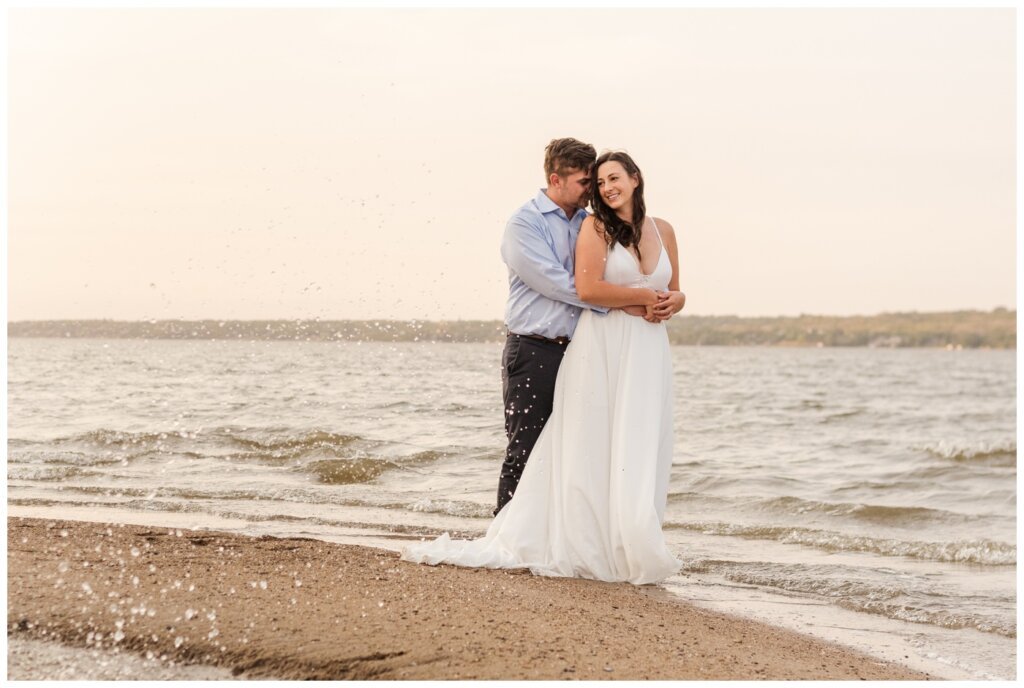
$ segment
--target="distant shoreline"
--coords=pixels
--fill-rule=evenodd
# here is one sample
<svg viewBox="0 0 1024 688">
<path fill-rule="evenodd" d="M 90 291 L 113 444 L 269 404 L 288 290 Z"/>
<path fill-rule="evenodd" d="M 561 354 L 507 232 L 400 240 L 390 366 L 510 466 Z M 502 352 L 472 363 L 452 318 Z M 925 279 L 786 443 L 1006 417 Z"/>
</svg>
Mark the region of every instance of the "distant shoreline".
<svg viewBox="0 0 1024 688">
<path fill-rule="evenodd" d="M 1016 349 L 1016 311 L 999 308 L 992 311 L 957 311 L 933 313 L 888 313 L 871 316 L 829 316 L 813 315 L 766 317 L 708 316 L 682 316 L 669 320 L 667 327 L 671 344 L 703 346 L 860 347 L 887 348 L 969 348 Z M 432 342 L 499 342 L 505 338 L 504 324 L 497 320 L 413 321 L 375 320 L 150 320 L 146 321 L 76 320 L 9 321 L 7 337 L 38 338 L 180 339 L 209 340 Z"/>
</svg>

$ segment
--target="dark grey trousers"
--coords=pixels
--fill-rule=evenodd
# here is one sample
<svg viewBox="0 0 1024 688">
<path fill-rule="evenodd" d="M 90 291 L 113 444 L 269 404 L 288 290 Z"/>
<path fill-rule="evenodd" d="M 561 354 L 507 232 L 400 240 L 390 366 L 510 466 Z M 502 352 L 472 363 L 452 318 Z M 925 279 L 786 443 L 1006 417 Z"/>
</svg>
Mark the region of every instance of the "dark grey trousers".
<svg viewBox="0 0 1024 688">
<path fill-rule="evenodd" d="M 509 334 L 504 347 L 502 361 L 502 380 L 505 415 L 505 427 L 508 444 L 499 479 L 496 514 L 513 496 L 529 456 L 552 410 L 556 377 L 567 345 L 560 344 Z"/>
</svg>

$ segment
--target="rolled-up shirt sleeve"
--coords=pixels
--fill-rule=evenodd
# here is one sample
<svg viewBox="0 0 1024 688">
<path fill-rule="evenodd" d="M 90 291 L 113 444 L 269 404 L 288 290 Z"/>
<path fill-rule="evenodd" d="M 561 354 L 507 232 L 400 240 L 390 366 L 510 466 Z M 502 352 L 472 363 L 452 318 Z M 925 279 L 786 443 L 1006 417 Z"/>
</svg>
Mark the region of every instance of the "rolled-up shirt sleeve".
<svg viewBox="0 0 1024 688">
<path fill-rule="evenodd" d="M 513 217 L 506 226 L 501 245 L 501 255 L 506 264 L 528 287 L 550 299 L 593 310 L 600 313 L 606 313 L 609 309 L 582 301 L 575 290 L 574 277 L 557 258 L 543 236 L 542 230 L 526 222 L 520 217 Z"/>
</svg>

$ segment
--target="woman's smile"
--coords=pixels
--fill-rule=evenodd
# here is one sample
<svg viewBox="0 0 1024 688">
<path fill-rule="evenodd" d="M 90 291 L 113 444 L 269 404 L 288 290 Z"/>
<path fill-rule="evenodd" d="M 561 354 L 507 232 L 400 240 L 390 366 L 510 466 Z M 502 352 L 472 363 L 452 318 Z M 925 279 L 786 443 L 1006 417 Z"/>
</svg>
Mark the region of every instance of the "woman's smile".
<svg viewBox="0 0 1024 688">
<path fill-rule="evenodd" d="M 634 189 L 638 186 L 638 180 L 627 174 L 625 169 L 619 161 L 609 161 L 602 164 L 597 171 L 596 178 L 597 191 L 605 205 L 614 210 L 618 211 L 627 206 L 632 198 Z"/>
</svg>

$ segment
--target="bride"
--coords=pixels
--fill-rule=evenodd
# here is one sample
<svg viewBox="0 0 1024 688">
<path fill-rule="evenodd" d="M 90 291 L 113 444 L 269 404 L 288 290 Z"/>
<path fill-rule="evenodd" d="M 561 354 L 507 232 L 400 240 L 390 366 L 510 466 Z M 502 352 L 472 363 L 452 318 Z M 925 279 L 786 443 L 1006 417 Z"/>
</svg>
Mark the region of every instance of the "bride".
<svg viewBox="0 0 1024 688">
<path fill-rule="evenodd" d="M 497 514 L 481 540 L 452 540 L 447 533 L 435 540 L 405 547 L 401 558 L 412 562 L 495 568 L 529 568 L 534 574 L 647 584 L 660 581 L 678 571 L 680 564 L 666 547 L 662 530 L 672 458 L 672 378 L 670 350 L 665 326 L 654 313 L 658 291 L 679 291 L 677 247 L 673 229 L 667 222 L 645 215 L 642 174 L 625 152 L 605 152 L 594 163 L 592 178 L 594 216 L 584 219 L 575 251 L 575 285 L 581 300 L 613 309 L 605 315 L 584 309 L 557 375 L 553 409 L 530 455 L 513 498 Z M 635 317 L 618 308 L 646 303 L 646 317 Z"/>
</svg>

